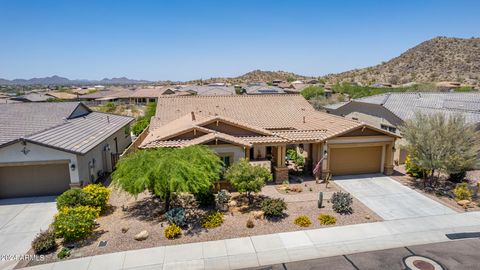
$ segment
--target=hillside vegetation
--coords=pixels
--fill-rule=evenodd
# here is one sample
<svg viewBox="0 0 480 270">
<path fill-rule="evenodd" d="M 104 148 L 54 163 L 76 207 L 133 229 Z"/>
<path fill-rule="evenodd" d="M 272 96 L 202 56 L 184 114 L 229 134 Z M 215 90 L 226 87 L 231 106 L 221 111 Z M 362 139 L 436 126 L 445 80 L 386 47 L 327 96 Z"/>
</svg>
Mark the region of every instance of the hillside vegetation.
<svg viewBox="0 0 480 270">
<path fill-rule="evenodd" d="M 365 85 L 370 85 L 376 82 L 390 83 L 395 85 L 413 82 L 420 82 L 424 83 L 446 81 L 456 81 L 473 85 L 479 85 L 480 75 L 480 38 L 475 38 L 465 39 L 459 38 L 437 37 L 422 43 L 408 50 L 399 56 L 381 64 L 371 67 L 353 70 L 337 74 L 331 74 L 324 77 L 327 81 L 332 83 L 343 82 L 356 82 Z"/>
</svg>

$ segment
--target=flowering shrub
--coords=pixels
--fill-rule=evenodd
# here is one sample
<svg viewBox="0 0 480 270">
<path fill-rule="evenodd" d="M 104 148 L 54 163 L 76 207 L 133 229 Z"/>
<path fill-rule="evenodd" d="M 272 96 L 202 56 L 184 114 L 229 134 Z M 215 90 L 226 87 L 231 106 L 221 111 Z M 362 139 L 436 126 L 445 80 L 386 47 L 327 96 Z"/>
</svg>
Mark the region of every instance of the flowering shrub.
<svg viewBox="0 0 480 270">
<path fill-rule="evenodd" d="M 205 216 L 202 221 L 202 227 L 205 228 L 209 228 L 207 229 L 219 227 L 223 222 L 223 215 L 221 212 L 215 211 L 217 212 L 213 212 Z"/>
<path fill-rule="evenodd" d="M 336 218 L 334 216 L 327 214 L 320 214 L 318 217 L 318 219 L 321 225 L 328 225 L 335 224 L 336 222 Z"/>
<path fill-rule="evenodd" d="M 171 224 L 165 228 L 164 233 L 165 237 L 169 239 L 173 239 L 176 238 L 181 235 L 181 229 L 178 225 L 174 224 Z"/>
<path fill-rule="evenodd" d="M 460 183 L 459 185 L 458 183 L 453 191 L 453 192 L 457 201 L 464 200 L 471 200 L 472 195 L 471 192 L 468 187 L 467 183 Z"/>
<path fill-rule="evenodd" d="M 90 198 L 87 193 L 83 190 L 78 188 L 73 188 L 64 192 L 59 196 L 57 198 L 57 209 L 59 210 L 65 207 L 70 207 L 83 206 L 90 205 Z"/>
<path fill-rule="evenodd" d="M 89 205 L 93 207 L 99 207 L 101 212 L 104 212 L 108 206 L 111 190 L 108 188 L 100 184 L 91 184 L 84 187 L 83 190 L 88 195 L 89 201 Z"/>
<path fill-rule="evenodd" d="M 64 239 L 64 241 L 69 242 L 77 241 L 85 238 L 89 236 L 93 231 L 95 223 L 95 219 L 99 216 L 99 209 L 94 207 L 86 206 L 79 206 L 75 207 L 66 207 L 62 208 L 56 216 L 52 225 L 54 229 L 56 236 Z"/>
<path fill-rule="evenodd" d="M 297 216 L 299 217 L 295 218 L 294 223 L 295 224 L 302 227 L 309 227 L 311 224 L 312 223 L 308 216 L 303 215 L 301 216 Z"/>
</svg>

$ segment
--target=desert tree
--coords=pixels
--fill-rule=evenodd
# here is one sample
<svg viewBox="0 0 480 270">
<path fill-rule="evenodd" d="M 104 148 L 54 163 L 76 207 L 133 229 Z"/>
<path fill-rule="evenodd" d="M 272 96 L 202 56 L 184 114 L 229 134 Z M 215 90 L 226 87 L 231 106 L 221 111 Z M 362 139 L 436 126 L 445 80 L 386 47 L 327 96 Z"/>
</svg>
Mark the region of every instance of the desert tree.
<svg viewBox="0 0 480 270">
<path fill-rule="evenodd" d="M 250 204 L 251 204 L 253 200 L 252 196 L 252 192 L 259 192 L 267 181 L 272 181 L 272 175 L 269 170 L 264 167 L 256 165 L 252 165 L 245 159 L 240 159 L 240 160 L 231 165 L 227 170 L 225 174 L 225 177 L 237 191 L 241 192 L 246 194 Z"/>
<path fill-rule="evenodd" d="M 463 116 L 459 114 L 455 114 L 447 115 L 443 113 L 430 114 L 416 113 L 414 118 L 406 121 L 401 128 L 402 133 L 408 144 L 407 148 L 410 156 L 412 164 L 428 171 L 431 182 L 435 174 L 443 172 L 450 174 L 458 173 L 466 170 L 475 165 L 478 151 L 478 135 L 473 125 L 468 124 Z"/>
<path fill-rule="evenodd" d="M 218 180 L 222 169 L 222 163 L 217 154 L 205 146 L 191 146 L 189 147 L 172 149 L 162 148 L 151 150 L 144 150 L 138 151 L 120 160 L 115 171 L 112 176 L 113 185 L 135 196 L 147 190 L 165 202 L 165 210 L 169 211 L 171 198 L 174 193 L 184 192 L 195 193 L 205 192 L 213 186 L 214 182 Z"/>
</svg>

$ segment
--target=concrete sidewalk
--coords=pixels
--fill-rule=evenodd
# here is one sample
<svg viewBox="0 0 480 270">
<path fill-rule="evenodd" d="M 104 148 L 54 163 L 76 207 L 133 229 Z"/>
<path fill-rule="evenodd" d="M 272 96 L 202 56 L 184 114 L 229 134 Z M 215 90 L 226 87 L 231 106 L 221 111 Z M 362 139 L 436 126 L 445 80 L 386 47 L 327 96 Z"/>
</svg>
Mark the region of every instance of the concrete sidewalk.
<svg viewBox="0 0 480 270">
<path fill-rule="evenodd" d="M 471 212 L 434 216 L 402 219 L 379 222 L 282 233 L 223 240 L 136 250 L 88 257 L 32 267 L 31 269 L 99 269 L 103 270 L 114 269 L 236 269 L 296 261 L 369 251 L 432 243 L 450 241 L 444 234 L 448 233 L 480 231 L 480 212 Z"/>
</svg>

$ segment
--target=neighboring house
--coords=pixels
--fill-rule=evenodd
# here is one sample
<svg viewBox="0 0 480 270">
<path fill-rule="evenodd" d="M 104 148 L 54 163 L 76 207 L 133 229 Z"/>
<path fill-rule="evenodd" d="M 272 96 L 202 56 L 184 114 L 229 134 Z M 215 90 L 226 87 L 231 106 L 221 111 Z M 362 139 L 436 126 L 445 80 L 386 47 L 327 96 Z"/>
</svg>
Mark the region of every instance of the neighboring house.
<svg viewBox="0 0 480 270">
<path fill-rule="evenodd" d="M 162 97 L 158 99 L 156 115 L 152 120 L 148 135 L 139 148 L 180 147 L 199 144 L 207 145 L 218 153 L 227 166 L 241 158 L 247 158 L 252 162 L 267 163 L 271 166 L 276 182 L 288 179 L 288 170 L 285 164 L 286 148 L 297 148 L 306 158 L 306 168 L 310 173 L 313 167 L 324 157 L 321 170 L 323 175 L 330 173 L 334 175 L 369 173 L 380 173 L 391 174 L 393 170 L 392 146 L 398 136 L 383 130 L 355 121 L 317 111 L 300 95 L 239 95 L 235 96 L 186 96 Z"/>
<path fill-rule="evenodd" d="M 219 85 L 221 86 L 213 85 L 184 85 L 186 86 L 181 86 L 177 88 L 177 91 L 183 94 L 184 93 L 190 93 L 190 95 L 207 96 L 221 96 L 236 95 L 235 88 L 234 86 L 227 86 Z"/>
<path fill-rule="evenodd" d="M 75 94 L 67 93 L 68 92 L 63 92 L 49 91 L 51 92 L 47 92 L 46 95 L 49 96 L 54 99 L 63 100 L 74 100 L 78 98 L 79 97 Z"/>
<path fill-rule="evenodd" d="M 134 119 L 130 117 L 94 112 L 80 102 L 61 102 L 57 103 L 32 103 L 0 104 L 0 198 L 5 198 L 25 196 L 56 195 L 73 186 L 82 186 L 94 182 L 99 176 L 112 171 L 119 156 L 131 142 L 130 131 L 130 124 Z"/>
<path fill-rule="evenodd" d="M 281 88 L 276 86 L 272 86 L 261 84 L 250 84 L 252 85 L 248 85 L 243 89 L 243 93 L 249 95 L 256 95 L 275 94 L 285 94 L 285 90 Z"/>
<path fill-rule="evenodd" d="M 79 96 L 79 100 L 88 102 L 88 104 L 95 105 L 105 104 L 106 103 L 111 102 L 119 104 L 125 104 L 129 102 L 129 98 L 134 91 L 123 88 L 114 88 L 116 89 L 102 90 L 89 94 Z"/>
<path fill-rule="evenodd" d="M 156 102 L 159 96 L 166 95 L 174 95 L 175 93 L 174 88 L 168 87 L 162 87 L 160 88 L 140 88 L 133 91 L 134 92 L 129 95 L 129 103 L 131 104 L 142 105 L 146 105 L 152 102 Z"/>
<path fill-rule="evenodd" d="M 15 101 L 26 102 L 45 102 L 49 100 L 49 99 L 53 99 L 53 97 L 45 94 L 45 93 L 36 92 L 32 92 L 24 95 L 11 97 L 10 99 Z"/>
<path fill-rule="evenodd" d="M 326 106 L 327 112 L 337 115 L 367 123 L 379 128 L 401 135 L 399 128 L 405 120 L 413 118 L 417 112 L 426 113 L 444 113 L 448 115 L 460 113 L 464 116 L 467 122 L 478 125 L 480 122 L 480 93 L 450 93 L 428 92 L 408 92 L 404 93 L 388 93 L 361 98 L 341 103 Z M 405 142 L 400 139 L 396 146 L 396 150 L 395 160 L 401 164 L 405 161 L 406 151 L 404 148 Z"/>
</svg>

